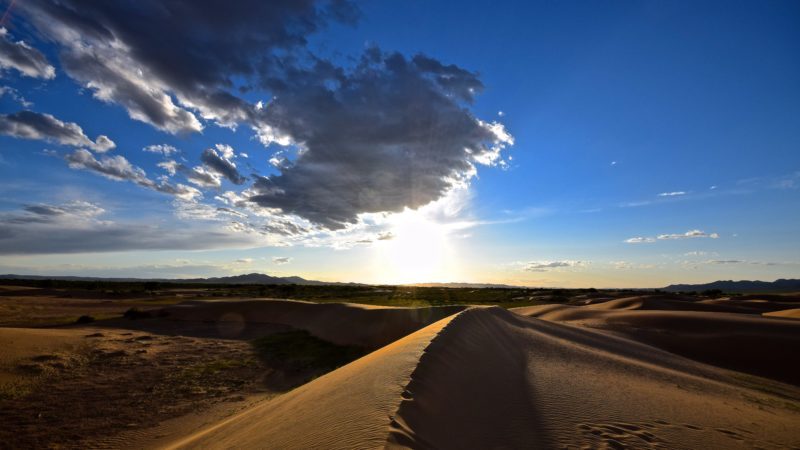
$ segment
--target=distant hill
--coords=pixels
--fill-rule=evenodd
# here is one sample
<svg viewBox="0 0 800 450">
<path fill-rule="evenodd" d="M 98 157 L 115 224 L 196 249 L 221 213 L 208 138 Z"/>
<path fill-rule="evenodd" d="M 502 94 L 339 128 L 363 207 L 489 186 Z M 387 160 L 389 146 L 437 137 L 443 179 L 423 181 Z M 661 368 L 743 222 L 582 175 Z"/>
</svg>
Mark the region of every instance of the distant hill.
<svg viewBox="0 0 800 450">
<path fill-rule="evenodd" d="M 779 292 L 800 291 L 800 279 L 779 279 L 773 282 L 741 280 L 743 281 L 734 281 L 730 280 L 724 281 L 719 281 L 703 284 L 677 284 L 668 286 L 662 290 L 674 292 L 683 291 L 700 291 L 714 289 L 718 289 L 727 292 Z"/>
<path fill-rule="evenodd" d="M 451 282 L 449 283 L 421 283 L 407 284 L 402 286 L 423 287 L 432 287 L 455 288 L 473 288 L 478 289 L 489 288 L 518 289 L 521 287 L 503 284 L 472 283 L 460 282 Z"/>
<path fill-rule="evenodd" d="M 297 276 L 281 277 L 276 277 L 258 273 L 245 274 L 227 277 L 197 278 L 189 279 L 166 279 L 122 278 L 86 277 L 74 276 L 54 276 L 24 275 L 10 274 L 0 275 L 0 279 L 48 280 L 79 281 L 133 282 L 191 283 L 204 284 L 272 284 L 325 285 L 354 284 L 352 283 L 347 283 L 325 282 L 305 279 Z"/>
</svg>

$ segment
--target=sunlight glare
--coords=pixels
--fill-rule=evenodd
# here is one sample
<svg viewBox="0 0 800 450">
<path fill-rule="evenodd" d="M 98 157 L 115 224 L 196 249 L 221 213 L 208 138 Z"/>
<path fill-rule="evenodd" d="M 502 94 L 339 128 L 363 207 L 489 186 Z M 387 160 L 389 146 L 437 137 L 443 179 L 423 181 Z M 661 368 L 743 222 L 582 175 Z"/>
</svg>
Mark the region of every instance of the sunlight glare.
<svg viewBox="0 0 800 450">
<path fill-rule="evenodd" d="M 391 229 L 392 239 L 378 242 L 375 247 L 377 260 L 373 269 L 379 282 L 397 284 L 432 282 L 445 282 L 454 281 L 458 274 L 458 267 L 451 242 L 448 238 L 448 231 L 446 227 L 429 219 L 418 211 L 406 211 L 392 218 L 393 225 Z"/>
</svg>

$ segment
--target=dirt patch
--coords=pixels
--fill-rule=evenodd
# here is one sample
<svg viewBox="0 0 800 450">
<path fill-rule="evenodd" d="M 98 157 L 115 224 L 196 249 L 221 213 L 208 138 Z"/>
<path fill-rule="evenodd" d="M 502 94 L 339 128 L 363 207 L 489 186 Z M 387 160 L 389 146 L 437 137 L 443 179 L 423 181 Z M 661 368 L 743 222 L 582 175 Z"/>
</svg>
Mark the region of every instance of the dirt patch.
<svg viewBox="0 0 800 450">
<path fill-rule="evenodd" d="M 119 330 L 105 330 L 101 333 L 87 333 L 81 330 L 86 345 L 70 353 L 51 353 L 32 356 L 19 361 L 13 370 L 19 383 L 8 385 L 6 394 L 0 400 L 0 443 L 11 448 L 80 448 L 95 444 L 125 431 L 148 429 L 156 426 L 162 421 L 214 406 L 224 402 L 240 401 L 245 396 L 274 393 L 294 387 L 306 380 L 308 371 L 285 370 L 278 360 L 271 365 L 260 355 L 249 341 L 123 332 Z"/>
</svg>

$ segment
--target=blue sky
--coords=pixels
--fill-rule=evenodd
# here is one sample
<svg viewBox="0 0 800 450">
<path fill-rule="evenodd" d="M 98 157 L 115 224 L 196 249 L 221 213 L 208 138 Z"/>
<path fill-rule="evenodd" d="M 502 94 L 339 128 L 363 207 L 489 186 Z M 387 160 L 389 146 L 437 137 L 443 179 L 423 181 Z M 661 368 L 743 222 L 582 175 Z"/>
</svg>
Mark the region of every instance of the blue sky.
<svg viewBox="0 0 800 450">
<path fill-rule="evenodd" d="M 214 276 L 253 272 L 359 282 L 475 281 L 545 286 L 656 287 L 676 282 L 798 277 L 800 263 L 800 6 L 793 2 L 465 2 L 457 8 L 447 1 L 309 2 L 214 11 L 212 2 L 127 3 L 88 5 L 39 0 L 16 3 L 4 18 L 0 49 L 0 273 L 161 277 Z"/>
</svg>

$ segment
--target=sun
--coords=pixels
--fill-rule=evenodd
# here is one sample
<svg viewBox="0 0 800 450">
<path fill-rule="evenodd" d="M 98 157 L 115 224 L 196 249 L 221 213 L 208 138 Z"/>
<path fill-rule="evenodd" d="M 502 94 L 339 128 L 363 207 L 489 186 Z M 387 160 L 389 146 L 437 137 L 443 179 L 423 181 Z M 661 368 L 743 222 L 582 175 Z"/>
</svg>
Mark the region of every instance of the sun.
<svg viewBox="0 0 800 450">
<path fill-rule="evenodd" d="M 443 282 L 454 281 L 458 274 L 458 266 L 453 243 L 449 238 L 447 227 L 433 221 L 416 211 L 406 211 L 392 217 L 391 239 L 380 241 L 375 245 L 376 259 L 373 269 L 376 280 L 381 283 L 394 284 L 402 284 L 428 282 Z"/>
</svg>

